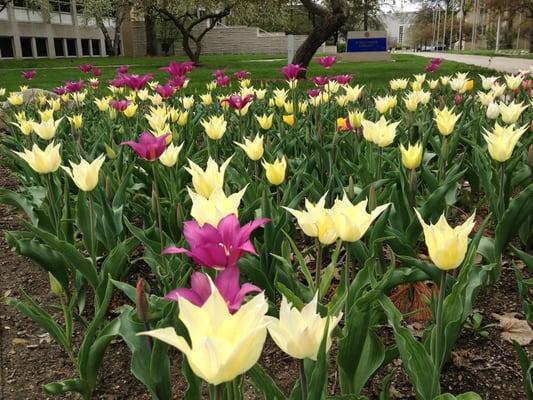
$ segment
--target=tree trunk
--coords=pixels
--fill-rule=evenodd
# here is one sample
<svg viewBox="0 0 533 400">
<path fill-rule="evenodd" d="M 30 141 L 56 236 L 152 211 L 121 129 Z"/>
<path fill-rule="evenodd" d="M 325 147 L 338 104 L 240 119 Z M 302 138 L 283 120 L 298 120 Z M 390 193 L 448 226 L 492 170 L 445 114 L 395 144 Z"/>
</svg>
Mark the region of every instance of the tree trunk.
<svg viewBox="0 0 533 400">
<path fill-rule="evenodd" d="M 369 25 L 369 18 L 368 14 L 369 10 L 368 9 L 367 2 L 366 0 L 364 1 L 363 16 L 363 29 L 364 31 L 368 31 Z"/>
<path fill-rule="evenodd" d="M 151 10 L 146 10 L 144 15 L 145 23 L 146 52 L 146 56 L 153 56 L 157 55 L 157 49 L 155 25 L 155 19 L 153 15 Z"/>
<path fill-rule="evenodd" d="M 529 42 L 529 52 L 532 53 L 533 53 L 533 28 L 531 28 L 530 27 L 528 36 Z"/>
<path fill-rule="evenodd" d="M 198 45 L 196 48 L 194 52 L 191 47 L 190 42 L 192 39 L 188 33 L 187 32 L 183 33 L 182 31 L 182 46 L 189 59 L 193 62 L 195 66 L 199 66 L 199 58 L 200 54 L 198 51 Z"/>
<path fill-rule="evenodd" d="M 343 25 L 347 18 L 347 15 L 343 13 L 333 14 L 324 15 L 323 24 L 315 26 L 313 29 L 304 41 L 296 51 L 292 61 L 293 64 L 298 64 L 306 69 L 309 64 L 316 52 L 323 43 Z M 300 72 L 299 78 L 304 78 L 305 76 L 306 70 Z"/>
</svg>

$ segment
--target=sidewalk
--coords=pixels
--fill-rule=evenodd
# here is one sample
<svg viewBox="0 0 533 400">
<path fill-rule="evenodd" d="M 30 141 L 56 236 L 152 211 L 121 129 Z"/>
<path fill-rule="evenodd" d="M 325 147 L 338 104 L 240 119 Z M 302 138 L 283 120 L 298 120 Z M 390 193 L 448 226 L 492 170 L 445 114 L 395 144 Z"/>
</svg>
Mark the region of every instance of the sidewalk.
<svg viewBox="0 0 533 400">
<path fill-rule="evenodd" d="M 489 68 L 502 72 L 515 73 L 521 70 L 529 70 L 533 65 L 533 59 L 529 59 L 505 57 L 493 57 L 476 55 L 458 54 L 435 52 L 402 52 L 402 54 L 409 54 L 429 58 L 441 58 L 447 60 Z"/>
</svg>

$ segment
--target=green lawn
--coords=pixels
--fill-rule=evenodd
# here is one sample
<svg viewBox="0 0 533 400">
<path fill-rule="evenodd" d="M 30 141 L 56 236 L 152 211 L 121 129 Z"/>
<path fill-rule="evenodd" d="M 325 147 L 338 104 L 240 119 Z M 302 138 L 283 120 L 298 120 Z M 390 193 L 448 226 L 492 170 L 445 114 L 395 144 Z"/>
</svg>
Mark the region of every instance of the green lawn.
<svg viewBox="0 0 533 400">
<path fill-rule="evenodd" d="M 64 80 L 76 80 L 85 76 L 78 69 L 79 63 L 91 63 L 103 69 L 103 74 L 101 79 L 106 80 L 115 76 L 116 67 L 120 65 L 130 65 L 130 73 L 154 73 L 156 79 L 163 81 L 166 75 L 158 69 L 168 64 L 170 60 L 181 60 L 177 57 L 154 57 L 124 58 L 92 58 L 21 60 L 1 61 L 0 66 L 0 73 L 2 77 L 0 85 L 10 91 L 15 90 L 22 84 L 26 83 L 21 77 L 21 71 L 36 68 L 38 73 L 29 86 L 48 89 L 61 85 Z M 411 55 L 395 54 L 392 62 L 336 63 L 332 69 L 327 71 L 314 62 L 310 68 L 307 76 L 346 74 L 354 74 L 355 82 L 378 88 L 386 86 L 391 78 L 408 77 L 415 73 L 422 73 L 429 60 Z M 252 79 L 268 81 L 273 80 L 281 80 L 280 68 L 287 63 L 285 55 L 218 55 L 202 57 L 203 66 L 197 68 L 190 74 L 191 80 L 190 88 L 202 90 L 205 84 L 211 80 L 213 69 L 224 69 L 229 74 L 242 69 L 250 71 Z M 451 74 L 460 71 L 470 71 L 474 74 L 487 71 L 486 69 L 448 61 L 444 61 L 441 67 L 435 76 Z"/>
<path fill-rule="evenodd" d="M 533 59 L 533 53 L 530 53 L 525 50 L 518 51 L 516 50 L 501 50 L 497 52 L 494 50 L 473 50 L 471 51 L 454 51 L 451 53 L 460 54 L 479 55 L 484 56 L 488 56 L 495 57 L 493 56 L 503 57 L 520 58 L 529 59 Z"/>
</svg>

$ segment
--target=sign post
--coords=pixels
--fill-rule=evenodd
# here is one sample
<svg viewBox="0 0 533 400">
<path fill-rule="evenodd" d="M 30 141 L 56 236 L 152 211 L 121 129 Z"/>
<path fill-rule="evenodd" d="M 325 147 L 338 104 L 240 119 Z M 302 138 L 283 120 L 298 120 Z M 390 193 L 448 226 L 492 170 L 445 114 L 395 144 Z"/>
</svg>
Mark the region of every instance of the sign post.
<svg viewBox="0 0 533 400">
<path fill-rule="evenodd" d="M 346 52 L 342 54 L 342 59 L 346 61 L 390 61 L 391 59 L 388 47 L 387 35 L 385 31 L 350 31 L 347 35 Z"/>
</svg>

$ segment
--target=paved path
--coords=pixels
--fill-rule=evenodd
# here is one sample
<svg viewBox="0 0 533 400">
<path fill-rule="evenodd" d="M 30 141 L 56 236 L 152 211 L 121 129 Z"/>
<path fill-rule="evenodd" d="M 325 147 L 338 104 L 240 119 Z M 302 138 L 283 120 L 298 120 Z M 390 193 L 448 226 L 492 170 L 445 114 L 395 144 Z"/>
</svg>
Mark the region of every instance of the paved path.
<svg viewBox="0 0 533 400">
<path fill-rule="evenodd" d="M 502 72 L 515 73 L 521 70 L 527 70 L 533 67 L 533 59 L 516 58 L 506 57 L 494 57 L 474 55 L 433 52 L 404 52 L 404 54 L 411 54 L 424 57 L 431 58 L 439 57 L 448 60 L 468 64 L 474 65 L 487 68 L 491 68 Z"/>
</svg>

